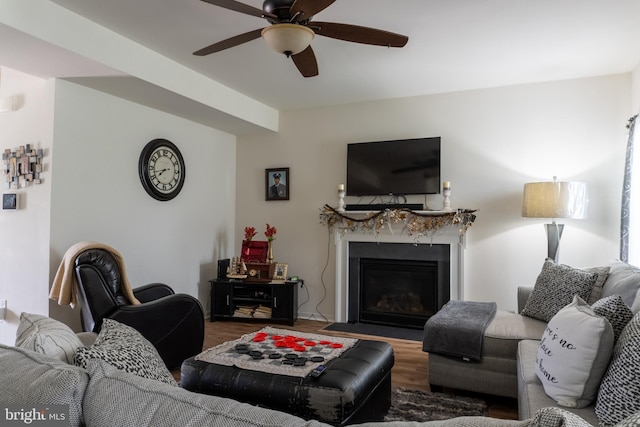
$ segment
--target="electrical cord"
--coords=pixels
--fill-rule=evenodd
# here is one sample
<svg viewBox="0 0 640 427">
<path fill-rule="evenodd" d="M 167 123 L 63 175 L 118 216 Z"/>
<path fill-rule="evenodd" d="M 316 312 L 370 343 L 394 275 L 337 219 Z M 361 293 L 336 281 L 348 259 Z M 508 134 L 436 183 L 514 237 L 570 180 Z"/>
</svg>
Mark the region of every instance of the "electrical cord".
<svg viewBox="0 0 640 427">
<path fill-rule="evenodd" d="M 326 261 L 321 273 L 320 277 L 320 281 L 322 285 L 323 293 L 322 297 L 315 307 L 316 312 L 320 315 L 325 322 L 328 322 L 328 319 L 323 315 L 319 309 L 319 307 L 326 298 L 327 292 L 326 285 L 324 279 L 324 275 L 329 264 L 330 251 L 331 237 L 331 232 L 329 228 L 327 228 L 328 237 L 327 242 L 327 252 Z M 313 319 L 313 314 L 312 317 Z"/>
<path fill-rule="evenodd" d="M 315 305 L 315 310 L 324 322 L 329 322 L 327 318 L 320 312 L 319 307 L 326 298 L 327 293 L 326 286 L 325 282 L 323 277 L 328 266 L 329 263 L 330 249 L 331 233 L 332 232 L 328 231 L 328 237 L 327 254 L 326 261 L 320 276 L 320 282 L 322 285 L 323 291 L 323 295 L 320 301 Z M 307 295 L 305 301 L 304 301 L 298 305 L 298 309 L 299 309 L 310 301 L 310 292 L 308 286 L 302 286 L 306 291 Z M 309 320 L 321 320 L 316 317 L 315 313 L 311 313 Z"/>
</svg>

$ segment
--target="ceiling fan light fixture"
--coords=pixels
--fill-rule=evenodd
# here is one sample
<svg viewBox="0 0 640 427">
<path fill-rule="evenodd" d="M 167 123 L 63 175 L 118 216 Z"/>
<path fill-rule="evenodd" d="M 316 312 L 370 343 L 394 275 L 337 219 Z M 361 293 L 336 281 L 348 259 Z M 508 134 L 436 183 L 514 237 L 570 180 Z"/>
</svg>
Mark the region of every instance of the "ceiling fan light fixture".
<svg viewBox="0 0 640 427">
<path fill-rule="evenodd" d="M 309 46 L 315 35 L 315 33 L 308 27 L 298 24 L 283 23 L 277 24 L 264 28 L 261 33 L 262 37 L 270 48 L 287 56 L 295 55 L 303 51 Z"/>
</svg>

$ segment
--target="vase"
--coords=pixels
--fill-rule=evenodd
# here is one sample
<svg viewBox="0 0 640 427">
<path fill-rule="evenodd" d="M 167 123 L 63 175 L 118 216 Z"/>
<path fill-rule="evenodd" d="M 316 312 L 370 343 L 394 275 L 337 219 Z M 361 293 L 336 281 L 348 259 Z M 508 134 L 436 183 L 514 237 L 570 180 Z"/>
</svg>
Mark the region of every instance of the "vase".
<svg viewBox="0 0 640 427">
<path fill-rule="evenodd" d="M 272 240 L 269 240 L 268 243 L 268 248 L 267 255 L 268 263 L 272 263 L 274 259 L 272 248 Z"/>
</svg>

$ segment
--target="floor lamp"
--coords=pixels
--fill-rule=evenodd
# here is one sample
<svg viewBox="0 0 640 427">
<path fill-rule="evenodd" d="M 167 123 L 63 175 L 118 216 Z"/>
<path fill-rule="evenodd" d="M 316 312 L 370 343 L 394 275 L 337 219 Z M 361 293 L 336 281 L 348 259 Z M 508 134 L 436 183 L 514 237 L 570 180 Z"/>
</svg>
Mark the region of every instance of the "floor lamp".
<svg viewBox="0 0 640 427">
<path fill-rule="evenodd" d="M 581 182 L 558 182 L 555 176 L 553 182 L 540 182 L 528 183 L 524 185 L 522 216 L 529 218 L 551 218 L 553 223 L 545 224 L 548 243 L 548 257 L 557 262 L 559 245 L 564 225 L 555 223 L 557 218 L 565 218 L 582 219 L 586 217 L 588 202 L 586 184 Z"/>
</svg>

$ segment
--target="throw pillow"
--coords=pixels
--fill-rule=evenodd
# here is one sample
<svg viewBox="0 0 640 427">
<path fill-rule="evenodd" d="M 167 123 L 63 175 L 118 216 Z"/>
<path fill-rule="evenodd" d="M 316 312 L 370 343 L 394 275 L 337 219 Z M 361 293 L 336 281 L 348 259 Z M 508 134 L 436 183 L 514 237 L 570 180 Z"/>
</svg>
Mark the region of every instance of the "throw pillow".
<svg viewBox="0 0 640 427">
<path fill-rule="evenodd" d="M 608 320 L 595 314 L 594 310 L 581 299 L 576 296 L 571 304 L 560 310 L 549 322 L 540 342 L 537 354 L 535 371 L 547 395 L 553 399 L 561 406 L 576 408 L 588 406 L 597 396 L 599 385 L 606 370 L 613 350 L 613 330 Z"/>
<path fill-rule="evenodd" d="M 608 369 L 600 385 L 595 410 L 596 415 L 602 425 L 614 425 L 640 410 L 640 368 L 640 313 L 637 313 L 623 330 L 615 347 L 612 359 Z"/>
<path fill-rule="evenodd" d="M 66 325 L 58 321 L 45 316 L 27 313 L 22 313 L 16 334 L 16 346 L 54 357 L 73 365 L 73 360 L 76 349 L 83 345 L 81 341 L 75 333 Z"/>
<path fill-rule="evenodd" d="M 0 344 L 0 371 L 2 375 L 2 382 L 0 386 L 0 402 L 2 406 L 9 405 L 14 405 L 22 407 L 48 404 L 67 405 L 69 409 L 67 426 L 84 426 L 83 411 L 83 399 L 89 380 L 89 376 L 86 370 L 66 363 L 57 358 L 18 347 L 11 347 Z M 20 422 L 10 423 L 1 425 L 15 425 L 26 424 Z M 1 414 L 4 420 L 4 409 Z M 32 425 L 44 424 L 36 422 Z"/>
<path fill-rule="evenodd" d="M 640 424 L 640 411 L 639 411 L 634 414 L 626 418 L 622 421 L 619 423 L 614 426 L 616 427 L 638 427 Z"/>
<path fill-rule="evenodd" d="M 617 341 L 622 331 L 633 317 L 633 313 L 629 307 L 626 304 L 620 295 L 614 295 L 612 296 L 603 298 L 595 302 L 592 306 L 596 314 L 605 318 L 609 321 L 612 326 L 614 334 L 614 346 Z"/>
<path fill-rule="evenodd" d="M 587 300 L 598 277 L 598 272 L 591 272 L 555 263 L 553 260 L 547 259 L 521 314 L 547 322 L 561 309 L 572 302 L 574 296 L 578 295 L 581 299 Z"/>
<path fill-rule="evenodd" d="M 142 377 L 156 380 L 176 386 L 178 386 L 172 375 L 165 365 L 154 346 L 135 329 L 111 319 L 104 319 L 102 328 L 94 344 L 90 347 L 81 347 L 76 351 L 75 360 L 76 365 L 86 368 L 89 360 L 94 359 L 101 359 L 119 369 Z"/>
<path fill-rule="evenodd" d="M 601 292 L 601 298 L 614 295 L 621 295 L 626 304 L 636 313 L 640 299 L 640 268 L 620 261 L 615 261 L 610 264 L 610 272 Z"/>
<path fill-rule="evenodd" d="M 540 409 L 535 413 L 530 426 L 543 427 L 593 427 L 592 425 L 581 417 L 566 410 L 555 407 L 545 407 Z"/>
</svg>

